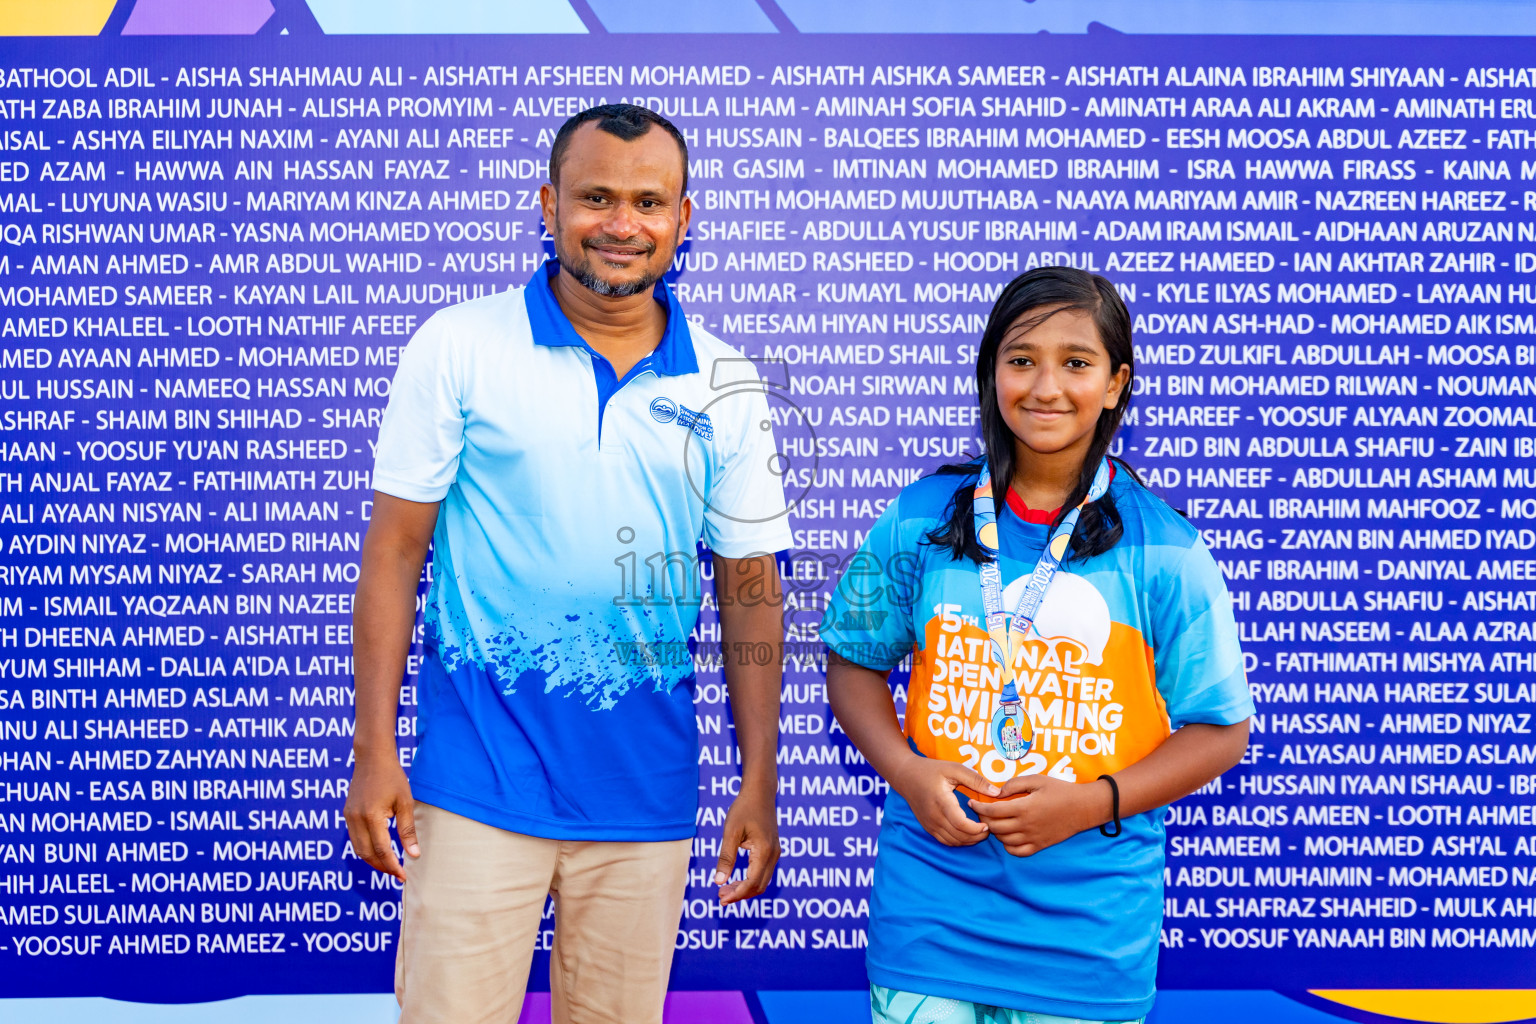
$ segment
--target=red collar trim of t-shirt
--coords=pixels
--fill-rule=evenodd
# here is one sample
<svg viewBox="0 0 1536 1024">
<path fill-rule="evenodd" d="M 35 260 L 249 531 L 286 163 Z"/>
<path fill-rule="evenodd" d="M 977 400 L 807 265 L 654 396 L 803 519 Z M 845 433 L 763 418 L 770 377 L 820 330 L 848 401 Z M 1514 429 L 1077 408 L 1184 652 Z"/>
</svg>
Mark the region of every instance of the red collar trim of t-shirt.
<svg viewBox="0 0 1536 1024">
<path fill-rule="evenodd" d="M 1038 525 L 1048 526 L 1053 522 L 1060 511 L 1060 507 L 1048 511 L 1033 509 L 1026 506 L 1022 498 L 1010 488 L 1006 497 L 1006 503 L 1009 510 L 1025 522 Z M 1115 467 L 1112 461 L 1110 465 L 1111 474 L 1110 479 L 1114 479 Z"/>
</svg>

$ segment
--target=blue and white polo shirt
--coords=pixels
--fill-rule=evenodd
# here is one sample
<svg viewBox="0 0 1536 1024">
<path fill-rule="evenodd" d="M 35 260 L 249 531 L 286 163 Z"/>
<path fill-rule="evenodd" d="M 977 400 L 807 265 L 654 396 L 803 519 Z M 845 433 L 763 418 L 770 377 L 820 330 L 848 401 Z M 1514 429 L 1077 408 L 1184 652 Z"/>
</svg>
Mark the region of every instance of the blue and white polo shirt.
<svg viewBox="0 0 1536 1024">
<path fill-rule="evenodd" d="M 598 840 L 665 840 L 693 835 L 698 791 L 693 664 L 686 647 L 703 598 L 697 563 L 700 538 L 716 553 L 732 558 L 782 551 L 791 545 L 767 401 L 757 370 L 739 352 L 687 321 L 670 289 L 658 282 L 654 298 L 667 306 L 668 324 L 659 346 L 622 378 L 574 331 L 550 289 L 559 264 L 549 261 L 526 286 L 445 308 L 425 322 L 402 353 L 378 439 L 374 488 L 414 502 L 442 502 L 434 537 L 433 576 L 425 614 L 427 656 L 419 679 L 418 750 L 410 777 L 417 799 L 497 827 L 541 837 Z"/>
</svg>

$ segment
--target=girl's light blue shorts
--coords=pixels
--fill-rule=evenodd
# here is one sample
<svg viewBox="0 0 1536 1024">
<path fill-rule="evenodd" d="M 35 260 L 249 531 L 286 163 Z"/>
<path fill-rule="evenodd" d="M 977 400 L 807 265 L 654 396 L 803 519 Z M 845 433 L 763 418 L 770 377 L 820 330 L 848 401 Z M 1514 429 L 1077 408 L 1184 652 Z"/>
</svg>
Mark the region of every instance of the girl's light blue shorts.
<svg viewBox="0 0 1536 1024">
<path fill-rule="evenodd" d="M 895 990 L 876 985 L 871 985 L 871 1010 L 874 1024 L 1112 1024 L 1101 1022 L 1019 1010 Z M 1112 1023 L 1115 1024 L 1142 1024 L 1142 1020 Z"/>
</svg>

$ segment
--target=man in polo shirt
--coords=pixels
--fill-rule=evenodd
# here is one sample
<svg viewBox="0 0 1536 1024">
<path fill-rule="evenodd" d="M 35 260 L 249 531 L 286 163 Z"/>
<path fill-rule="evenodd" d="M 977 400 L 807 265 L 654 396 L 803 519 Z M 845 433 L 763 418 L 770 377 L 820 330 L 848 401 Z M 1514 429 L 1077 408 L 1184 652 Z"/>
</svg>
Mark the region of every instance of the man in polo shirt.
<svg viewBox="0 0 1536 1024">
<path fill-rule="evenodd" d="M 549 977 L 556 1021 L 659 1022 L 680 914 L 699 792 L 689 639 L 703 598 L 696 555 L 700 538 L 711 548 L 724 649 L 782 643 L 781 599 L 773 554 L 790 546 L 766 400 L 756 374 L 737 352 L 688 321 L 662 278 L 689 226 L 686 142 L 668 121 L 641 107 L 609 104 L 572 117 L 557 135 L 541 200 L 557 256 L 523 287 L 446 308 L 427 320 L 403 352 L 378 441 L 373 513 L 365 541 L 355 611 L 356 763 L 346 817 L 357 855 L 407 883 L 395 982 L 405 1024 L 517 1020 L 547 893 L 557 906 Z M 779 664 L 727 658 L 726 675 L 742 762 L 742 790 L 727 815 L 715 880 L 724 903 L 761 893 L 777 856 L 775 809 Z M 433 555 L 418 692 L 418 745 L 409 783 L 394 745 L 398 692 L 412 638 L 417 584 L 430 542 Z M 751 853 L 744 876 L 731 880 L 738 845 Z M 390 845 L 389 819 L 395 817 L 404 858 Z"/>
</svg>

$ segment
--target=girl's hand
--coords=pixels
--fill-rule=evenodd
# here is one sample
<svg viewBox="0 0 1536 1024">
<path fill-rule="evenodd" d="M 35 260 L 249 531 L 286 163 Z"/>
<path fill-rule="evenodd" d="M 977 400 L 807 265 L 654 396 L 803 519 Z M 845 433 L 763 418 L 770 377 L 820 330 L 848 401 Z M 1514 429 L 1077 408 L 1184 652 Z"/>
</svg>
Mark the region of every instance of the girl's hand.
<svg viewBox="0 0 1536 1024">
<path fill-rule="evenodd" d="M 982 842 L 989 834 L 989 827 L 966 816 L 955 793 L 956 787 L 965 786 L 973 791 L 995 796 L 1005 792 L 973 770 L 954 762 L 910 754 L 889 777 L 892 787 L 908 802 L 919 822 L 930 835 L 946 846 L 967 846 Z"/>
<path fill-rule="evenodd" d="M 972 800 L 970 806 L 1011 855 L 1022 857 L 1029 856 L 1081 832 L 1109 822 L 1112 812 L 1110 787 L 1106 784 L 1077 784 L 1039 774 L 1011 778 L 1000 790 L 1004 799 L 991 803 Z"/>
</svg>

